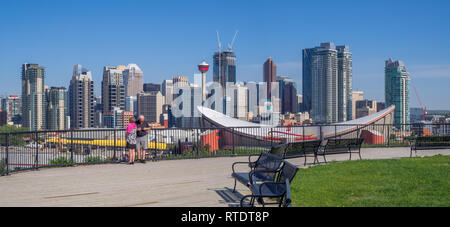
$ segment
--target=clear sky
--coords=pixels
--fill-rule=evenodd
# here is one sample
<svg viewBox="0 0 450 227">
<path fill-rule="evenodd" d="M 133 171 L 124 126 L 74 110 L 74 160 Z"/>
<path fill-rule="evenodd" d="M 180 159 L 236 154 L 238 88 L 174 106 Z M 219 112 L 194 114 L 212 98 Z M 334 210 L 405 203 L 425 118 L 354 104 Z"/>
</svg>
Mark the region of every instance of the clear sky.
<svg viewBox="0 0 450 227">
<path fill-rule="evenodd" d="M 207 0 L 203 1 L 185 0 L 138 1 L 98 0 L 2 0 L 0 11 L 0 95 L 21 94 L 20 67 L 23 63 L 37 63 L 46 67 L 46 85 L 68 87 L 74 64 L 80 64 L 93 71 L 96 94 L 100 93 L 102 66 L 136 63 L 144 70 L 144 82 L 161 83 L 163 79 L 168 79 L 175 75 L 187 75 L 193 82 L 193 74 L 197 72 L 196 65 L 204 59 L 211 64 L 213 52 L 217 50 L 216 30 L 220 30 L 223 46 L 230 42 L 236 29 L 239 33 L 233 48 L 237 56 L 237 81 L 262 81 L 262 65 L 269 56 L 278 64 L 278 74 L 293 77 L 297 82 L 301 94 L 301 49 L 316 46 L 323 42 L 333 42 L 338 45 L 349 45 L 353 56 L 353 90 L 364 90 L 366 98 L 384 101 L 384 61 L 390 57 L 404 62 L 411 75 L 411 85 L 417 88 L 424 104 L 430 109 L 450 109 L 450 1 L 377 0 L 303 1 L 230 0 L 224 1 Z M 411 88 L 411 107 L 418 106 L 417 98 Z M 211 80 L 212 72 L 206 75 Z"/>
</svg>

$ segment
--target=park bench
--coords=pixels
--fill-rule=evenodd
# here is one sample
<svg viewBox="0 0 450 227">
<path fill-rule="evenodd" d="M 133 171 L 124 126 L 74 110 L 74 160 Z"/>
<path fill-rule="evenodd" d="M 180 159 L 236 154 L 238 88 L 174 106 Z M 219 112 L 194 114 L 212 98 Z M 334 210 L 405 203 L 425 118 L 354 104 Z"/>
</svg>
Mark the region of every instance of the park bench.
<svg viewBox="0 0 450 227">
<path fill-rule="evenodd" d="M 248 187 L 250 185 L 251 181 L 255 182 L 262 181 L 273 181 L 276 175 L 280 170 L 284 161 L 278 156 L 267 153 L 262 153 L 258 155 L 249 155 L 249 162 L 237 162 L 233 163 L 232 168 L 232 177 L 235 179 L 233 192 L 235 192 L 237 181 L 247 186 Z M 250 171 L 246 172 L 237 172 L 235 167 L 238 165 L 248 165 Z M 257 157 L 258 157 L 256 161 L 251 161 L 252 157 Z"/>
<path fill-rule="evenodd" d="M 443 149 L 450 148 L 450 136 L 418 136 L 414 141 L 411 146 L 410 155 L 411 158 L 413 152 L 414 150 L 417 157 L 417 150 L 424 150 L 439 149 Z"/>
<path fill-rule="evenodd" d="M 360 159 L 362 159 L 361 156 L 361 146 L 365 139 L 361 138 L 350 138 L 348 139 L 330 139 L 326 141 L 326 143 L 320 151 L 316 152 L 314 163 L 319 162 L 318 157 L 319 156 L 323 156 L 325 163 L 327 163 L 326 156 L 327 155 L 338 154 L 349 153 L 349 159 L 350 161 L 352 157 L 352 153 L 358 153 Z"/>
<path fill-rule="evenodd" d="M 268 205 L 277 205 L 281 207 L 287 207 L 291 206 L 290 184 L 294 178 L 299 168 L 286 161 L 284 163 L 281 169 L 274 180 L 274 181 L 259 182 L 254 182 L 252 179 L 249 187 L 252 194 L 243 197 L 240 203 L 241 207 L 245 206 L 246 201 L 249 200 L 248 205 L 250 206 L 254 206 L 255 202 L 263 206 Z M 268 201 L 263 199 L 269 199 Z"/>
<path fill-rule="evenodd" d="M 304 157 L 304 165 L 306 165 L 307 161 L 307 155 L 309 154 L 313 154 L 315 158 L 316 151 L 317 153 L 320 147 L 321 143 L 320 139 L 315 141 L 295 142 L 294 142 L 282 144 L 279 144 L 272 147 L 271 153 L 275 155 L 278 155 L 284 159 L 289 159 L 293 158 Z"/>
</svg>

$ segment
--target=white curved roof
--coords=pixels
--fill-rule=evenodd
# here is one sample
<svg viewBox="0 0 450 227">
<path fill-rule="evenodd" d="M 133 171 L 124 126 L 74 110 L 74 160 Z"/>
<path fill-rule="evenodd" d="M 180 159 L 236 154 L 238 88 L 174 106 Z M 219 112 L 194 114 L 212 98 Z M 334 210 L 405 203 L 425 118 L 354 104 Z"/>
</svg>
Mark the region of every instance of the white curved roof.
<svg viewBox="0 0 450 227">
<path fill-rule="evenodd" d="M 234 128 L 235 132 L 246 136 L 264 140 L 275 140 L 284 139 L 297 141 L 316 140 L 322 138 L 327 139 L 335 136 L 353 132 L 362 128 L 361 126 L 369 125 L 375 122 L 393 112 L 396 106 L 391 106 L 380 112 L 361 118 L 354 120 L 331 125 L 317 126 L 293 127 L 275 127 L 267 125 L 259 124 L 254 123 L 233 118 L 203 106 L 198 106 L 197 109 L 201 115 L 215 125 L 219 127 Z"/>
<path fill-rule="evenodd" d="M 258 124 L 246 121 L 245 121 L 230 117 L 219 112 L 206 107 L 200 106 L 197 107 L 197 108 L 201 115 L 207 118 L 211 121 L 212 121 L 218 125 L 225 127 L 271 127 L 267 125 Z"/>
</svg>

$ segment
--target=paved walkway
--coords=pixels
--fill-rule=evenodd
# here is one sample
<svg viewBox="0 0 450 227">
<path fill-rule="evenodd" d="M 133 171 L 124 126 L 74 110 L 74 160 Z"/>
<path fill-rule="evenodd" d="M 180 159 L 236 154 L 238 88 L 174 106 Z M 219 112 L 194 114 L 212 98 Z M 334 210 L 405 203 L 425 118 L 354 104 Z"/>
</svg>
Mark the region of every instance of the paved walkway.
<svg viewBox="0 0 450 227">
<path fill-rule="evenodd" d="M 238 161 L 245 161 L 248 157 L 235 157 L 231 158 L 215 158 L 150 162 L 131 166 L 123 164 L 114 164 L 44 169 L 13 174 L 8 176 L 0 177 L 0 206 L 237 206 L 242 195 L 250 193 L 245 187 L 238 184 L 238 193 L 232 193 L 233 180 L 230 176 L 232 163 Z M 362 156 L 366 159 L 376 159 L 409 157 L 409 148 L 373 148 L 363 149 Z M 437 154 L 450 155 L 450 150 L 433 150 L 431 151 L 420 151 L 419 154 L 428 156 Z M 346 160 L 349 155 L 331 155 L 327 160 Z M 303 168 L 303 158 L 288 160 Z M 312 162 L 312 157 L 307 161 Z"/>
</svg>

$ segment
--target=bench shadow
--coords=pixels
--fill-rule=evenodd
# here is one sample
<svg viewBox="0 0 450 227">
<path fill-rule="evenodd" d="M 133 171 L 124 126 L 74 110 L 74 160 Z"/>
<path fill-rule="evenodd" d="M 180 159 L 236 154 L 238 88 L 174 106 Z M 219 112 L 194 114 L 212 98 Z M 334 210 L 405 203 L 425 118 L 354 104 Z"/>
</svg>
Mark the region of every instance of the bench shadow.
<svg viewBox="0 0 450 227">
<path fill-rule="evenodd" d="M 218 201 L 222 204 L 226 204 L 230 207 L 240 207 L 240 202 L 243 197 L 243 195 L 237 191 L 233 193 L 233 189 L 226 187 L 222 189 L 212 189 L 223 199 Z"/>
</svg>

